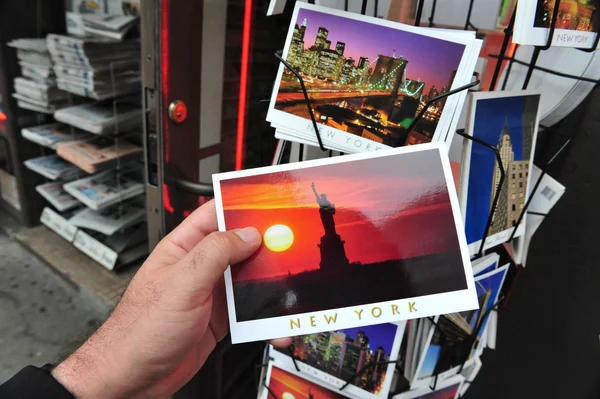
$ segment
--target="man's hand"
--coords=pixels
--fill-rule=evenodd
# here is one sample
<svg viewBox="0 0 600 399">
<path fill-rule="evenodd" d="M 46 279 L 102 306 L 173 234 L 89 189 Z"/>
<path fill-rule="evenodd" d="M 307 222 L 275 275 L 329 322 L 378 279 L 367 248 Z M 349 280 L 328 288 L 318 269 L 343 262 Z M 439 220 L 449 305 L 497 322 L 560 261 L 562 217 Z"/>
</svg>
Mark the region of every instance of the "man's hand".
<svg viewBox="0 0 600 399">
<path fill-rule="evenodd" d="M 67 389 L 78 398 L 167 397 L 175 392 L 191 379 L 204 363 L 216 345 L 228 332 L 228 317 L 222 276 L 229 264 L 237 264 L 250 256 L 261 246 L 261 234 L 252 227 L 226 232 L 218 232 L 214 202 L 211 201 L 197 210 L 160 242 L 132 280 L 122 299 L 108 320 L 73 354 L 54 369 L 53 376 Z M 282 346 L 289 344 L 289 339 L 272 343 Z"/>
</svg>

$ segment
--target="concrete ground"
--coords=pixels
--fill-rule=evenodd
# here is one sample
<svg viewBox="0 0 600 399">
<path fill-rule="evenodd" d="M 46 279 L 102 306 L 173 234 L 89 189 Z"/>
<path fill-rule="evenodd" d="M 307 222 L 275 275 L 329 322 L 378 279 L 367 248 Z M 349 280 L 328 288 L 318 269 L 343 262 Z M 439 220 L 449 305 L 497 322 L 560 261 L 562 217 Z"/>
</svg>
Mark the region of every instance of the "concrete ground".
<svg viewBox="0 0 600 399">
<path fill-rule="evenodd" d="M 47 363 L 55 363 L 63 356 L 73 350 L 104 317 L 107 309 L 95 299 L 80 292 L 17 242 L 0 232 L 0 385 L 26 365 L 42 366 Z"/>
</svg>

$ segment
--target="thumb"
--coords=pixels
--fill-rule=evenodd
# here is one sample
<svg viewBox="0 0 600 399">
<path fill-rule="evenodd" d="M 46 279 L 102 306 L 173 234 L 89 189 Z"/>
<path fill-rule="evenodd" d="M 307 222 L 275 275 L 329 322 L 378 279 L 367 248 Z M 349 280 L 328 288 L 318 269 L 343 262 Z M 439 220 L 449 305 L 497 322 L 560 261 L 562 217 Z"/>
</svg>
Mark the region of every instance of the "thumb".
<svg viewBox="0 0 600 399">
<path fill-rule="evenodd" d="M 246 228 L 224 232 L 213 232 L 200 241 L 190 252 L 174 265 L 173 272 L 175 273 L 174 282 L 178 291 L 194 292 L 194 299 L 202 303 L 211 295 L 214 286 L 225 271 L 229 265 L 238 263 L 250 257 L 261 245 L 261 234 L 253 227 Z"/>
</svg>

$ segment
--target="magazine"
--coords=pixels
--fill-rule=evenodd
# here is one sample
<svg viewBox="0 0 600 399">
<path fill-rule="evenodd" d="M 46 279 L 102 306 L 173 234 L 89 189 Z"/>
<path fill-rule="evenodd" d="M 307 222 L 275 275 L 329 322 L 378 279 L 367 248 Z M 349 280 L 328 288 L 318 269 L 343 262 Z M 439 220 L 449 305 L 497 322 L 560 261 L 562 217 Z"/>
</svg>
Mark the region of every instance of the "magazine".
<svg viewBox="0 0 600 399">
<path fill-rule="evenodd" d="M 51 182 L 36 186 L 36 191 L 50 203 L 57 211 L 62 212 L 69 210 L 81 205 L 81 203 L 65 191 L 64 191 L 62 182 Z"/>
<path fill-rule="evenodd" d="M 98 103 L 83 104 L 65 108 L 58 111 L 54 114 L 55 120 L 72 125 L 86 131 L 97 134 L 111 134 L 141 126 L 142 122 L 142 113 L 140 105 L 133 103 L 120 102 L 116 104 L 116 111 L 113 107 L 113 102 L 96 102 Z"/>
<path fill-rule="evenodd" d="M 66 191 L 89 207 L 94 210 L 98 210 L 136 196 L 144 192 L 144 184 L 124 173 L 110 170 L 88 177 L 67 183 L 63 186 Z"/>
<path fill-rule="evenodd" d="M 90 140 L 86 139 L 57 144 L 57 154 L 64 159 L 74 164 L 89 173 L 95 173 L 103 169 L 111 168 L 118 162 L 122 160 L 128 160 L 141 155 L 142 148 L 125 140 L 116 140 L 111 138 L 101 137 L 96 137 Z"/>
<path fill-rule="evenodd" d="M 56 180 L 60 178 L 68 178 L 76 175 L 81 172 L 76 166 L 64 160 L 56 155 L 51 155 L 35 158 L 24 161 L 24 165 L 29 169 L 46 177 L 52 180 Z"/>
</svg>

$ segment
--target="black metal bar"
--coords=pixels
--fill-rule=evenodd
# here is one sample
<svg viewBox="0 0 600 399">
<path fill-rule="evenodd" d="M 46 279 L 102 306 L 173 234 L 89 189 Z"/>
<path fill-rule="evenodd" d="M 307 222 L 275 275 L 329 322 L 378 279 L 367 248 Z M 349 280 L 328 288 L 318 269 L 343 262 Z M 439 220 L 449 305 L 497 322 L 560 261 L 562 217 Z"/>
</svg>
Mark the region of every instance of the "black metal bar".
<svg viewBox="0 0 600 399">
<path fill-rule="evenodd" d="M 465 133 L 464 129 L 459 129 L 456 133 L 465 138 L 492 150 L 495 154 L 496 162 L 498 162 L 501 175 L 500 181 L 494 197 L 484 232 L 480 246 L 477 255 L 478 257 L 482 255 L 493 219 L 499 200 L 499 196 L 505 181 L 505 176 L 504 165 L 503 165 L 499 150 L 494 146 L 478 138 L 472 136 Z"/>
<path fill-rule="evenodd" d="M 422 118 L 425 113 L 430 106 L 434 103 L 444 98 L 460 92 L 471 88 L 481 83 L 477 80 L 466 85 L 462 86 L 443 94 L 437 96 L 427 101 L 417 116 L 413 119 L 407 130 L 409 133 Z"/>
<path fill-rule="evenodd" d="M 528 214 L 539 216 L 548 217 L 549 215 L 550 214 L 537 212 L 531 211 L 527 211 L 527 215 Z"/>
<path fill-rule="evenodd" d="M 368 0 L 363 0 L 362 2 L 361 9 L 361 13 L 362 15 L 366 15 L 367 4 Z"/>
<path fill-rule="evenodd" d="M 318 142 L 319 146 L 322 151 L 328 151 L 324 146 L 312 108 L 310 101 L 305 85 L 301 76 L 287 61 L 283 59 L 282 54 L 282 50 L 275 52 L 275 56 L 283 63 L 285 67 L 289 69 L 299 80 L 309 113 Z"/>
<path fill-rule="evenodd" d="M 424 4 L 424 0 L 419 0 L 416 12 L 415 21 L 414 25 L 416 26 L 420 26 L 420 24 L 422 16 L 423 8 Z"/>
<path fill-rule="evenodd" d="M 353 380 L 358 377 L 364 372 L 370 368 L 374 367 L 378 365 L 385 365 L 389 364 L 396 363 L 398 362 L 397 358 L 396 360 L 393 360 L 381 362 L 374 362 L 370 363 L 362 368 L 349 378 L 346 380 L 344 385 L 340 388 L 339 389 L 340 391 L 345 389 L 348 385 L 352 384 Z"/>
<path fill-rule="evenodd" d="M 522 211 L 521 211 L 518 219 L 508 240 L 508 242 L 512 241 L 521 222 L 524 216 L 527 211 L 530 204 L 537 191 L 542 180 L 546 173 L 546 169 L 557 157 L 570 143 L 572 139 L 568 139 L 563 145 L 552 157 L 546 164 L 542 169 L 541 173 L 528 198 Z"/>
<path fill-rule="evenodd" d="M 600 81 L 594 79 L 577 76 L 564 73 L 552 70 L 547 68 L 534 65 L 534 69 L 544 72 L 552 74 L 558 76 L 578 80 L 598 84 Z M 506 57 L 504 58 L 513 62 L 522 65 L 527 66 L 531 64 L 517 59 L 513 57 Z M 492 58 L 498 58 L 498 55 L 489 54 L 488 56 Z M 507 70 L 507 75 L 509 73 Z"/>
<path fill-rule="evenodd" d="M 437 0 L 433 0 L 433 2 L 430 16 L 428 20 L 429 20 L 429 27 L 433 27 L 435 26 L 434 22 L 434 18 L 435 12 L 437 5 Z"/>
<path fill-rule="evenodd" d="M 374 0 L 374 11 L 373 16 L 377 18 L 378 17 L 379 1 L 380 0 Z"/>
<path fill-rule="evenodd" d="M 554 33 L 556 28 L 556 23 L 559 12 L 560 4 L 560 0 L 555 0 L 555 2 L 551 23 L 549 30 L 550 29 L 546 44 L 539 49 L 543 50 L 547 50 L 551 47 L 553 40 Z"/>
<path fill-rule="evenodd" d="M 349 7 L 349 0 L 345 0 L 344 7 L 344 11 L 348 11 Z"/>
<path fill-rule="evenodd" d="M 472 25 L 470 21 L 470 20 L 472 13 L 474 2 L 474 0 L 470 0 L 467 16 L 464 28 L 464 30 L 468 30 L 469 26 L 471 26 Z"/>
<path fill-rule="evenodd" d="M 269 394 L 275 399 L 279 399 L 277 397 L 268 385 L 263 381 L 263 386 L 267 389 Z"/>
<path fill-rule="evenodd" d="M 292 343 L 288 348 L 287 347 L 289 355 L 290 356 L 293 362 L 296 371 L 301 372 L 301 371 L 298 365 L 297 364 L 296 358 L 295 358 L 293 350 L 294 346 Z"/>
<path fill-rule="evenodd" d="M 524 82 L 523 81 L 522 89 L 525 90 L 527 89 L 529 83 L 536 64 L 539 57 L 539 55 L 542 49 L 542 48 L 537 46 L 535 47 L 534 47 L 532 56 L 530 61 L 528 65 L 529 65 Z"/>
<path fill-rule="evenodd" d="M 510 75 L 514 62 L 514 57 L 509 57 L 509 61 L 504 78 L 502 86 L 502 90 L 505 90 L 507 85 L 508 79 Z M 515 49 L 515 53 L 518 46 L 518 45 L 516 45 Z"/>
<path fill-rule="evenodd" d="M 505 36 L 501 48 L 497 63 L 496 64 L 493 76 L 490 84 L 489 91 L 493 91 L 495 89 L 496 85 L 501 69 L 502 63 L 503 63 L 510 39 L 512 35 L 515 22 L 516 10 L 516 6 L 512 14 L 510 21 L 508 25 L 504 30 Z"/>
<path fill-rule="evenodd" d="M 591 47 L 586 49 L 587 48 L 576 48 L 581 51 L 590 53 L 595 51 L 597 48 L 600 41 L 600 32 L 596 32 L 596 37 Z"/>
</svg>

